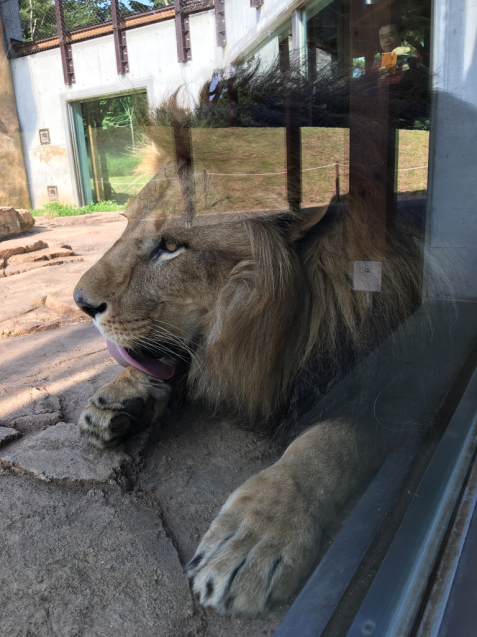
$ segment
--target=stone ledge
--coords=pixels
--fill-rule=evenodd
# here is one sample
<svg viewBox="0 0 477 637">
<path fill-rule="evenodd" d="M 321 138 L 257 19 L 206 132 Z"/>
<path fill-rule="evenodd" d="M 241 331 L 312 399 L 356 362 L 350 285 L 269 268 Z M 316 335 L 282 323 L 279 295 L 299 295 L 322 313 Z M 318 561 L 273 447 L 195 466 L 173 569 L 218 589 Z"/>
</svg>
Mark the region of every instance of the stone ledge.
<svg viewBox="0 0 477 637">
<path fill-rule="evenodd" d="M 130 466 L 134 463 L 134 459 L 120 448 L 109 450 L 98 450 L 81 438 L 77 424 L 60 422 L 40 432 L 26 436 L 19 440 L 11 443 L 0 452 L 0 466 L 15 473 L 31 475 L 41 480 L 49 482 L 61 481 L 85 483 L 94 482 L 105 483 L 123 473 L 123 466 Z M 144 436 L 137 436 L 145 442 Z M 139 447 L 143 445 L 138 441 Z"/>
<path fill-rule="evenodd" d="M 0 427 L 0 447 L 21 437 L 23 435 L 18 431 L 9 427 Z"/>
<path fill-rule="evenodd" d="M 16 255 L 18 255 L 38 251 L 49 247 L 47 243 L 41 240 L 39 240 L 31 244 L 22 245 L 18 245 L 5 249 L 0 249 L 0 256 L 7 260 Z"/>
</svg>

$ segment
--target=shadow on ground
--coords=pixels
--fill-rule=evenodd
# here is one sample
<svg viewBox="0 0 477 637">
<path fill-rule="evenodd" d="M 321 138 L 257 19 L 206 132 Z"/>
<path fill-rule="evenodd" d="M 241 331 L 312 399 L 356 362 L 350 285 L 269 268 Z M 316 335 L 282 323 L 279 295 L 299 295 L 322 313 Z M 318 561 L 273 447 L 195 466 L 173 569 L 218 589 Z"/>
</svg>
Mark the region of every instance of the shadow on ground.
<svg viewBox="0 0 477 637">
<path fill-rule="evenodd" d="M 174 636 L 191 635 L 230 636 L 271 635 L 287 608 L 280 607 L 255 620 L 222 617 L 200 608 L 192 595 L 182 567 L 192 555 L 200 538 L 230 492 L 247 478 L 278 458 L 278 450 L 267 440 L 240 429 L 196 404 L 168 412 L 160 428 L 128 442 L 118 450 L 99 452 L 85 445 L 77 436 L 76 421 L 89 396 L 121 369 L 108 355 L 103 340 L 92 324 L 81 324 L 0 341 L 0 427 L 16 429 L 24 436 L 1 447 L 0 505 L 1 549 L 0 589 L 4 591 L 0 621 L 0 634 L 12 637 L 126 636 Z"/>
</svg>

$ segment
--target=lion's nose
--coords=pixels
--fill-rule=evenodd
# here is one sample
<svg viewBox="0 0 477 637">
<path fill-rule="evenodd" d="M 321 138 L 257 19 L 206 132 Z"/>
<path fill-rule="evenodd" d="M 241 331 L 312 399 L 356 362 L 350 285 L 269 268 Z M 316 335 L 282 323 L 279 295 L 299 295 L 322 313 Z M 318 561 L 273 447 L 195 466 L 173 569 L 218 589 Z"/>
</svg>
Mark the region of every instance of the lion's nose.
<svg viewBox="0 0 477 637">
<path fill-rule="evenodd" d="M 80 289 L 75 289 L 73 294 L 75 302 L 81 310 L 94 319 L 96 315 L 105 311 L 107 307 L 107 303 L 103 303 L 97 306 L 93 305 L 87 301 L 82 290 Z"/>
</svg>

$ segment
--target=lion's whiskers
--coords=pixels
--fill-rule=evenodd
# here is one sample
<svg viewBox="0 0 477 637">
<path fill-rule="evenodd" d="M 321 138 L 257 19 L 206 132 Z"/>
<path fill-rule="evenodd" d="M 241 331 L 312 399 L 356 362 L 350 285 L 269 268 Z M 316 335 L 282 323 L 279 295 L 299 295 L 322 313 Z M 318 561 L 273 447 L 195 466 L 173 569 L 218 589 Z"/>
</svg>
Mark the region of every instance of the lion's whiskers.
<svg viewBox="0 0 477 637">
<path fill-rule="evenodd" d="M 195 361 L 199 368 L 201 368 L 201 362 L 198 356 L 185 340 L 184 338 L 179 336 L 175 336 L 171 331 L 161 325 L 158 324 L 158 321 L 153 321 L 153 329 L 156 334 L 170 338 L 173 342 L 177 342 L 179 346 L 186 350 L 194 361 Z M 202 349 L 206 349 L 201 345 L 194 341 L 189 341 L 194 345 Z M 161 321 L 163 323 L 167 322 Z"/>
<path fill-rule="evenodd" d="M 164 328 L 153 327 L 153 329 L 156 334 L 163 337 L 167 337 L 174 342 L 175 342 L 188 353 L 191 358 L 202 371 L 202 363 L 200 359 L 194 350 L 189 347 L 180 337 L 175 337 L 174 335 Z"/>
<path fill-rule="evenodd" d="M 184 342 L 183 343 L 186 348 L 187 344 L 185 338 L 180 336 L 175 336 L 166 328 L 161 325 L 168 325 L 171 327 L 175 327 L 174 325 L 165 321 L 161 320 L 154 320 L 153 318 L 152 322 L 155 326 L 163 330 L 173 338 L 178 341 Z M 205 349 L 202 345 L 195 341 L 191 340 L 190 343 L 195 346 Z"/>
<path fill-rule="evenodd" d="M 169 354 L 182 359 L 182 360 L 186 361 L 187 359 L 183 356 L 165 345 L 161 343 L 156 343 L 149 339 L 142 337 L 135 337 L 135 340 L 138 344 L 143 346 L 158 353 L 164 354 Z"/>
<path fill-rule="evenodd" d="M 171 355 L 184 361 L 185 362 L 189 362 L 187 358 L 178 352 L 171 349 L 162 343 L 158 343 L 145 336 L 142 337 L 136 336 L 134 340 L 138 343 L 139 346 L 144 346 L 150 349 L 155 350 L 159 353 Z M 179 346 L 182 346 L 200 368 L 201 368 L 201 364 L 196 355 L 186 344 L 178 342 Z M 167 336 L 174 341 L 178 341 L 180 340 L 163 328 L 163 333 L 156 329 L 154 330 L 161 336 Z"/>
</svg>

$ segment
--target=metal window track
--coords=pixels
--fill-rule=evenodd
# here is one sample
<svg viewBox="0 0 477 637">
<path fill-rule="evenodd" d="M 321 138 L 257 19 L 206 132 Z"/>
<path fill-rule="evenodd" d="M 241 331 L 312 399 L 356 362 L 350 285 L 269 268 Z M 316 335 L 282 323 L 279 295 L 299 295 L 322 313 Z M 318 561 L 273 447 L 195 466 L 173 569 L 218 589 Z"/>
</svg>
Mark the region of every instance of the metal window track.
<svg viewBox="0 0 477 637">
<path fill-rule="evenodd" d="M 412 632 L 431 576 L 461 493 L 463 483 L 477 447 L 477 371 L 475 371 L 436 451 L 389 551 L 347 636 L 400 637 L 408 635 Z"/>
<path fill-rule="evenodd" d="M 353 576 L 361 581 L 360 569 L 362 560 L 372 543 L 397 493 L 408 478 L 408 470 L 413 458 L 411 453 L 392 454 L 375 477 L 276 631 L 273 637 L 318 637 L 324 633 L 328 635 L 403 637 L 414 635 L 418 622 L 427 617 L 425 604 L 457 509 L 465 499 L 467 479 L 477 450 L 477 351 L 474 328 L 477 311 L 475 304 L 455 304 L 463 320 L 457 330 L 454 366 L 451 371 L 442 356 L 433 362 L 444 371 L 439 383 L 447 388 L 448 396 L 441 408 L 442 425 L 446 427 L 441 439 L 436 443 L 429 464 L 424 454 L 422 468 L 415 474 L 423 476 L 412 490 L 411 502 L 370 587 L 354 619 L 347 608 L 348 618 L 340 614 L 341 603 L 348 597 Z M 434 627 L 431 635 L 436 635 L 443 612 L 433 615 Z M 342 628 L 330 628 L 338 615 Z M 418 637 L 428 637 L 428 633 L 421 630 Z M 446 590 L 445 604 L 449 594 L 449 585 Z M 318 417 L 315 413 L 308 426 Z M 423 369 L 430 364 L 422 361 Z M 462 342 L 456 345 L 461 336 Z"/>
</svg>

